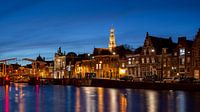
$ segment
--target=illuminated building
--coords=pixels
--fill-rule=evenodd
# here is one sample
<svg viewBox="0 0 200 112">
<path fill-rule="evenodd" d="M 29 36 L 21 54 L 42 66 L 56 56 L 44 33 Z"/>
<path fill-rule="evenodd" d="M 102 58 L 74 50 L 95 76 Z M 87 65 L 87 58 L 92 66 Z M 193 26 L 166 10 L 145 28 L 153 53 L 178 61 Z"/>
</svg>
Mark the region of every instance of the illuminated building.
<svg viewBox="0 0 200 112">
<path fill-rule="evenodd" d="M 56 54 L 55 52 L 54 63 L 54 75 L 53 73 L 54 76 L 52 77 L 57 78 L 61 78 L 66 77 L 65 73 L 66 75 L 66 58 L 65 53 L 62 53 L 61 48 L 60 46 L 58 50 Z"/>
<path fill-rule="evenodd" d="M 108 47 L 110 51 L 114 51 L 112 50 L 115 49 L 116 45 L 114 31 L 115 31 L 113 26 L 110 30 L 110 36 L 109 43 Z"/>
<path fill-rule="evenodd" d="M 200 79 L 200 28 L 196 36 L 195 37 L 194 42 L 192 48 L 192 67 L 193 71 L 192 69 L 191 74 L 195 77 L 193 78 Z"/>
<path fill-rule="evenodd" d="M 178 43 L 176 47 L 173 52 L 173 57 L 172 64 L 173 62 L 172 69 L 172 73 L 174 77 L 181 76 L 190 76 L 192 63 L 191 62 L 192 47 L 193 41 L 185 39 L 187 38 L 185 37 L 179 37 L 178 39 Z"/>
<path fill-rule="evenodd" d="M 110 34 L 108 48 L 94 48 L 93 53 L 94 54 L 90 54 L 89 58 L 85 58 L 76 62 L 76 73 L 78 76 L 85 77 L 85 74 L 91 73 L 95 73 L 97 78 L 118 78 L 122 76 L 127 75 L 126 60 L 125 55 L 132 52 L 128 47 L 124 45 L 116 46 L 115 38 L 114 34 L 114 30 L 113 26 L 110 30 Z"/>
<path fill-rule="evenodd" d="M 143 77 L 155 75 L 159 78 L 166 77 L 170 77 L 171 75 L 171 65 L 172 65 L 171 61 L 172 55 L 171 55 L 176 44 L 172 42 L 171 38 L 163 38 L 152 36 L 150 36 L 148 32 L 147 32 L 144 44 L 142 47 L 135 50 L 134 54 L 130 55 L 127 55 L 127 60 L 128 74 L 130 74 L 136 77 Z"/>
<path fill-rule="evenodd" d="M 98 78 L 114 78 L 118 77 L 119 71 L 119 67 L 117 66 L 119 66 L 118 62 L 119 58 L 119 54 L 118 56 L 115 51 L 116 47 L 116 45 L 114 33 L 114 29 L 113 26 L 110 30 L 110 35 L 108 48 L 94 48 L 93 54 L 93 56 L 94 54 L 95 72 Z"/>
<path fill-rule="evenodd" d="M 118 77 L 119 73 L 119 55 L 111 55 L 113 54 L 109 55 L 102 54 L 100 55 L 94 55 L 95 63 L 95 71 L 97 75 L 98 78 L 118 78 L 119 76 Z"/>
<path fill-rule="evenodd" d="M 132 75 L 134 77 L 143 77 L 141 76 L 140 67 L 140 52 L 142 51 L 142 47 L 140 47 L 136 49 L 135 50 L 133 53 L 134 54 L 130 54 L 126 55 L 127 60 L 126 65 L 127 70 L 128 68 L 127 73 L 128 75 Z"/>
<path fill-rule="evenodd" d="M 77 78 L 81 78 L 85 77 L 86 74 L 91 73 L 95 73 L 94 68 L 94 59 L 87 59 L 85 60 L 77 61 L 75 67 L 76 68 L 75 71 L 75 77 Z"/>
<path fill-rule="evenodd" d="M 66 75 L 67 77 L 71 77 L 72 75 L 76 74 L 75 71 L 75 66 L 76 62 L 78 59 L 77 54 L 73 52 L 69 52 L 68 54 L 67 52 L 66 59 L 66 68 L 67 72 Z"/>
</svg>

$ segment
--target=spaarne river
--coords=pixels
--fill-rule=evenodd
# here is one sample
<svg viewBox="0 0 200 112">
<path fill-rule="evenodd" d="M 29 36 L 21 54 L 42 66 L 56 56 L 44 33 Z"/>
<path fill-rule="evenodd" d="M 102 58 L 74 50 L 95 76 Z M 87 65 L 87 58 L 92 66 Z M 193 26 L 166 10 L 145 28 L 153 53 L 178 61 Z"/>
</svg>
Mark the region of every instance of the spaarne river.
<svg viewBox="0 0 200 112">
<path fill-rule="evenodd" d="M 41 85 L 32 86 L 25 84 L 12 84 L 9 86 L 0 86 L 0 112 L 196 112 L 200 112 L 200 92 L 173 91 L 158 91 L 154 90 L 132 89 L 118 89 L 112 88 L 90 87 L 80 87 L 57 85 Z"/>
</svg>

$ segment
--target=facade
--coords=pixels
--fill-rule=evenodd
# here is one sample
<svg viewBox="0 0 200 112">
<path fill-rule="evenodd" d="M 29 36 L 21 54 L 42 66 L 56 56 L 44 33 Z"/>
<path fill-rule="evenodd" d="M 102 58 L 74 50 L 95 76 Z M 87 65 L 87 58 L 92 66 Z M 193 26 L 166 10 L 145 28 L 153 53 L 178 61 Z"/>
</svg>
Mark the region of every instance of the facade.
<svg viewBox="0 0 200 112">
<path fill-rule="evenodd" d="M 94 56 L 95 62 L 94 60 L 95 64 L 95 73 L 96 73 L 98 78 L 118 78 L 119 76 L 119 55 L 115 55 L 111 54 L 112 55 L 96 55 Z"/>
<path fill-rule="evenodd" d="M 127 70 L 127 74 L 132 76 L 135 77 L 142 77 L 140 69 L 140 59 L 141 61 L 140 54 L 141 50 L 142 52 L 142 47 L 140 47 L 136 49 L 133 54 L 130 54 L 126 55 L 127 60 L 126 65 Z"/>
<path fill-rule="evenodd" d="M 79 54 L 76 61 L 75 66 L 75 71 L 74 73 L 76 74 L 73 74 L 73 77 L 78 78 L 83 78 L 87 76 L 85 75 L 91 73 L 95 73 L 94 70 L 94 65 L 95 67 L 94 62 L 94 58 L 91 57 L 94 57 L 90 54 Z"/>
<path fill-rule="evenodd" d="M 194 78 L 199 79 L 200 79 L 200 28 L 194 40 L 194 42 L 192 48 L 192 69 L 191 74 L 195 75 L 194 76 Z"/>
<path fill-rule="evenodd" d="M 66 59 L 65 52 L 64 54 L 61 50 L 61 48 L 60 46 L 58 50 L 56 54 L 55 52 L 54 63 L 54 72 L 53 77 L 56 78 L 61 78 L 66 77 Z"/>
<path fill-rule="evenodd" d="M 135 50 L 134 54 L 129 55 L 125 56 L 127 57 L 127 65 L 128 73 L 129 75 L 133 75 L 135 77 L 139 77 L 156 76 L 157 78 L 170 77 L 171 77 L 171 70 L 172 60 L 171 62 L 172 56 L 172 52 L 175 45 L 176 44 L 172 42 L 171 38 L 162 38 L 158 37 L 150 36 L 148 32 L 147 32 L 145 40 L 143 46 Z"/>
<path fill-rule="evenodd" d="M 174 50 L 172 56 L 173 54 L 173 60 L 172 58 L 173 62 L 172 60 L 173 63 L 172 68 L 173 76 L 190 76 L 191 74 L 192 59 L 191 55 L 192 57 L 192 47 L 193 41 L 185 39 L 187 38 L 185 37 L 180 37 L 179 36 L 178 41 L 176 48 Z"/>
<path fill-rule="evenodd" d="M 75 66 L 76 62 L 78 59 L 77 54 L 73 52 L 69 52 L 66 56 L 66 68 L 67 72 L 66 70 L 66 76 L 69 77 L 73 77 L 73 76 L 75 73 Z"/>
</svg>

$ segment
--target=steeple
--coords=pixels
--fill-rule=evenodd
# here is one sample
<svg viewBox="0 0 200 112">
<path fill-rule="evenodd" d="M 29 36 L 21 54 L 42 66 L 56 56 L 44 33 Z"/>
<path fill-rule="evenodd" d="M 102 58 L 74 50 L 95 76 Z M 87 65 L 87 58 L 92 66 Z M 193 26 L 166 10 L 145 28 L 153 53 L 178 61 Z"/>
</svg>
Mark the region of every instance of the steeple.
<svg viewBox="0 0 200 112">
<path fill-rule="evenodd" d="M 149 32 L 146 32 L 146 37 L 149 37 Z"/>
<path fill-rule="evenodd" d="M 62 52 L 61 47 L 59 47 L 56 54 L 60 56 L 64 55 Z"/>
<path fill-rule="evenodd" d="M 109 43 L 108 47 L 110 51 L 112 51 L 114 47 L 115 49 L 116 45 L 114 32 L 114 29 L 113 24 L 110 30 L 110 36 Z"/>
<path fill-rule="evenodd" d="M 60 46 L 57 52 L 57 53 L 61 53 L 61 48 Z"/>
</svg>

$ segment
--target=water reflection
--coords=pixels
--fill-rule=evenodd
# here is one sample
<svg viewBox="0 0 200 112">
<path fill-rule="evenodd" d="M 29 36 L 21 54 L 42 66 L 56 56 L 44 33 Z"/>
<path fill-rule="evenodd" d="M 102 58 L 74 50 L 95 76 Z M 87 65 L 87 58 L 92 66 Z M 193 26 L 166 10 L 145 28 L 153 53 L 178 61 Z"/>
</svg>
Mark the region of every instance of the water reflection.
<svg viewBox="0 0 200 112">
<path fill-rule="evenodd" d="M 39 85 L 36 85 L 35 87 L 36 89 L 35 93 L 36 95 L 36 99 L 35 97 L 36 103 L 36 112 L 39 112 Z"/>
<path fill-rule="evenodd" d="M 76 104 L 75 102 L 76 107 L 75 110 L 76 112 L 80 112 L 80 88 L 77 87 L 76 90 L 76 102 L 75 100 Z"/>
<path fill-rule="evenodd" d="M 173 91 L 163 91 L 145 90 L 123 89 L 104 88 L 98 87 L 80 87 L 52 85 L 46 86 L 31 86 L 24 84 L 15 84 L 10 86 L 0 86 L 0 90 L 1 91 L 0 99 L 3 103 L 1 104 L 0 111 L 9 112 L 142 112 L 158 112 L 162 111 L 169 112 L 175 112 L 196 111 L 200 111 L 199 107 L 200 103 L 199 99 L 200 97 L 200 92 L 195 92 Z"/>
<path fill-rule="evenodd" d="M 5 87 L 5 112 L 9 112 L 9 86 L 7 84 Z"/>
<path fill-rule="evenodd" d="M 186 101 L 185 95 L 186 96 L 184 92 L 183 91 L 179 91 L 181 92 L 178 92 L 178 96 L 176 97 L 176 101 L 177 105 L 176 110 L 178 112 L 186 112 L 186 103 L 185 105 Z"/>
<path fill-rule="evenodd" d="M 84 94 L 85 94 L 86 112 L 96 112 L 96 106 L 95 102 L 96 92 L 96 88 L 92 87 L 84 87 L 83 90 Z"/>
<path fill-rule="evenodd" d="M 157 112 L 158 108 L 157 110 L 158 106 L 157 108 L 158 104 L 158 101 L 157 103 L 158 99 L 158 96 L 156 92 L 157 91 L 150 91 L 152 90 L 146 92 L 146 96 L 147 110 L 149 112 Z"/>
<path fill-rule="evenodd" d="M 98 112 L 103 112 L 104 110 L 104 89 L 100 87 L 98 89 L 97 87 L 98 93 Z"/>
<path fill-rule="evenodd" d="M 127 111 L 126 107 L 127 109 L 127 100 L 126 95 L 128 94 L 122 94 L 121 92 L 120 97 L 120 108 L 121 106 L 120 111 L 122 112 L 126 112 Z"/>
<path fill-rule="evenodd" d="M 108 90 L 109 94 L 109 96 L 110 100 L 109 98 L 110 104 L 109 102 L 110 106 L 110 111 L 117 112 L 118 111 L 117 106 L 117 90 L 115 89 L 110 89 Z"/>
</svg>

